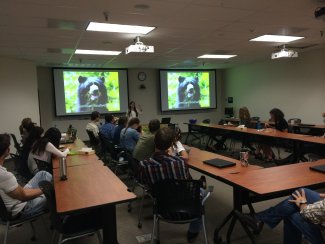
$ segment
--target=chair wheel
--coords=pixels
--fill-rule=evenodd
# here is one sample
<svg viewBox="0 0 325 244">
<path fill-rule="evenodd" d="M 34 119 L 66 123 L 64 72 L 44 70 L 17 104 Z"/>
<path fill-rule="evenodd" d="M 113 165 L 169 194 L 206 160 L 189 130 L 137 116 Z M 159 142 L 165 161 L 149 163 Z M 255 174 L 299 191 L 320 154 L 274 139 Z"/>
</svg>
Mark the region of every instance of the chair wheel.
<svg viewBox="0 0 325 244">
<path fill-rule="evenodd" d="M 142 223 L 138 223 L 138 228 L 142 229 L 140 228 L 142 228 Z"/>
</svg>

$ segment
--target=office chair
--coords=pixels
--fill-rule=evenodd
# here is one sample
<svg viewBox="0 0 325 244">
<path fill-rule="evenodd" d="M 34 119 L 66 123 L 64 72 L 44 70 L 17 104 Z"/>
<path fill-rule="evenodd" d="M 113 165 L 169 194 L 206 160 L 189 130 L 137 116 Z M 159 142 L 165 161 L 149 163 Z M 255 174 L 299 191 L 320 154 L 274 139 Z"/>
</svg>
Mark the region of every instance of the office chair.
<svg viewBox="0 0 325 244">
<path fill-rule="evenodd" d="M 27 167 L 25 168 L 22 163 L 22 159 L 20 155 L 10 153 L 10 156 L 11 158 L 14 162 L 14 172 L 15 176 L 17 179 L 17 181 L 23 185 L 27 183 L 33 176 L 29 171 L 29 170 Z"/>
<path fill-rule="evenodd" d="M 12 216 L 12 213 L 8 211 L 1 197 L 0 200 L 0 224 L 5 226 L 5 230 L 4 239 L 3 243 L 6 244 L 7 243 L 9 231 L 11 228 L 18 227 L 25 223 L 29 223 L 32 229 L 33 236 L 32 234 L 31 240 L 36 240 L 35 229 L 33 225 L 34 220 L 35 221 L 44 214 L 46 213 L 46 211 L 42 211 L 31 216 L 27 217 L 16 216 Z"/>
<path fill-rule="evenodd" d="M 124 155 L 127 151 L 123 148 L 122 148 L 117 145 L 116 145 L 111 141 L 106 141 L 108 147 L 108 151 L 110 155 L 109 166 L 115 174 L 118 174 L 118 172 L 121 172 L 121 169 L 128 166 L 128 161 L 123 159 L 125 158 L 125 155 Z"/>
<path fill-rule="evenodd" d="M 302 124 L 301 123 L 302 120 L 298 118 L 292 118 L 288 120 L 289 130 L 287 130 L 291 133 L 296 133 L 300 134 L 301 132 L 300 133 L 300 129 L 299 127 L 291 126 L 289 126 L 293 124 L 296 125 Z"/>
<path fill-rule="evenodd" d="M 91 147 L 95 150 L 96 154 L 96 155 L 100 157 L 101 156 L 100 153 L 100 143 L 99 139 L 96 138 L 93 132 L 94 131 L 86 130 L 87 133 L 89 138 L 90 146 Z"/>
<path fill-rule="evenodd" d="M 159 222 L 162 221 L 175 224 L 185 224 L 197 221 L 202 220 L 203 230 L 205 243 L 207 244 L 208 242 L 206 230 L 205 217 L 204 204 L 210 195 L 210 191 L 207 192 L 202 199 L 200 192 L 201 181 L 196 180 L 164 180 L 153 185 L 153 195 L 155 199 L 154 204 L 154 220 L 152 234 L 151 244 L 155 243 L 155 241 L 159 242 Z"/>
<path fill-rule="evenodd" d="M 101 160 L 103 160 L 105 164 L 105 165 L 109 163 L 108 155 L 109 156 L 110 156 L 109 145 L 112 142 L 109 140 L 100 132 L 99 134 L 99 138 L 101 146 L 101 153 L 100 151 L 101 156 Z"/>
<path fill-rule="evenodd" d="M 22 148 L 21 143 L 19 143 L 15 135 L 11 133 L 12 134 L 10 134 L 13 140 L 15 149 L 16 149 L 16 154 L 19 155 L 21 154 L 22 150 Z"/>
<path fill-rule="evenodd" d="M 51 243 L 54 243 L 54 240 L 57 233 L 59 234 L 58 244 L 71 240 L 83 237 L 96 233 L 98 240 L 99 244 L 102 244 L 102 237 L 100 231 L 102 228 L 102 220 L 101 211 L 96 209 L 94 210 L 87 210 L 84 212 L 80 212 L 73 214 L 63 215 L 59 215 L 56 211 L 56 205 L 55 192 L 52 183 L 45 181 L 39 183 L 39 186 L 44 194 L 47 200 L 48 205 L 50 212 L 50 216 L 51 224 L 54 229 L 52 237 Z"/>
<path fill-rule="evenodd" d="M 52 176 L 53 174 L 53 170 L 52 163 L 47 162 L 42 160 L 36 159 L 38 158 L 33 158 L 35 161 L 39 172 L 40 171 L 45 171 L 51 174 Z"/>
</svg>

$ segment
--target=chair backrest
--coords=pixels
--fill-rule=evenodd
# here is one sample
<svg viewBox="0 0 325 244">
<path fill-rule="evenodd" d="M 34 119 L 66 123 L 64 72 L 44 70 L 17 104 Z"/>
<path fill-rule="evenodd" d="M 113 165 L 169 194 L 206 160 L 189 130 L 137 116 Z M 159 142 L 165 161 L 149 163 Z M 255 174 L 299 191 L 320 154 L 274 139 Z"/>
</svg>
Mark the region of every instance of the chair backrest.
<svg viewBox="0 0 325 244">
<path fill-rule="evenodd" d="M 201 183 L 197 180 L 163 180 L 153 185 L 153 194 L 156 200 L 154 209 L 155 213 L 164 217 L 165 218 L 175 220 L 180 220 L 188 218 L 199 217 L 201 216 L 203 209 L 201 204 L 200 193 L 200 187 Z"/>
<path fill-rule="evenodd" d="M 37 167 L 39 171 L 44 171 L 48 172 L 53 175 L 53 171 L 52 164 L 45 161 L 40 160 L 36 158 L 32 158 L 35 160 Z"/>
<path fill-rule="evenodd" d="M 258 116 L 253 116 L 255 117 L 251 117 L 251 121 L 256 121 L 256 122 L 260 120 L 260 117 Z"/>
<path fill-rule="evenodd" d="M 169 124 L 171 120 L 171 117 L 165 117 L 161 119 L 161 124 Z"/>
<path fill-rule="evenodd" d="M 95 146 L 99 145 L 99 141 L 95 136 L 93 132 L 94 131 L 86 130 L 87 133 L 90 141 L 91 146 Z"/>
<path fill-rule="evenodd" d="M 211 120 L 209 119 L 205 119 L 201 122 L 205 124 L 210 124 Z"/>
<path fill-rule="evenodd" d="M 2 198 L 0 196 L 0 216 L 1 220 L 5 222 L 9 220 L 10 220 L 10 219 L 12 216 L 10 212 L 8 212 L 6 207 L 4 203 Z"/>
<path fill-rule="evenodd" d="M 101 132 L 99 134 L 99 138 L 101 146 L 101 152 L 103 153 L 110 152 L 109 149 L 109 143 L 112 141 L 108 140 Z"/>
<path fill-rule="evenodd" d="M 11 133 L 12 134 L 10 134 L 13 140 L 15 149 L 17 150 L 17 154 L 20 154 L 22 151 L 22 147 L 18 141 L 15 135 Z"/>
<path fill-rule="evenodd" d="M 297 124 L 301 124 L 301 122 L 302 120 L 298 118 L 292 118 L 288 120 L 288 124 L 293 124 L 291 123 Z"/>
<path fill-rule="evenodd" d="M 17 172 L 27 180 L 31 179 L 33 176 L 29 171 L 29 169 L 23 164 L 23 160 L 21 156 L 22 155 L 13 154 L 11 153 L 10 155 L 14 162 L 15 170 Z"/>
</svg>

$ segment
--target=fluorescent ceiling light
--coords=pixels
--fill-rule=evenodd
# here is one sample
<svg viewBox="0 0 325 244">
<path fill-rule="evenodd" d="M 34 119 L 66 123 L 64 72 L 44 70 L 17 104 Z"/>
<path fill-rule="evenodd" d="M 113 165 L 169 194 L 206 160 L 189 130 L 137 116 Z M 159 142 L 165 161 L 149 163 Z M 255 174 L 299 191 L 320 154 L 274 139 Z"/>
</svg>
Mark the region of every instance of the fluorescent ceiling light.
<svg viewBox="0 0 325 244">
<path fill-rule="evenodd" d="M 303 37 L 292 36 L 278 35 L 263 35 L 256 38 L 249 40 L 252 41 L 269 42 L 275 42 L 286 43 L 301 39 L 305 38 Z"/>
<path fill-rule="evenodd" d="M 90 22 L 86 30 L 88 31 L 92 31 L 111 32 L 123 33 L 142 34 L 147 34 L 156 28 L 156 27 L 141 26 L 131 25 L 112 24 L 106 23 Z"/>
<path fill-rule="evenodd" d="M 201 58 L 214 59 L 228 59 L 236 56 L 238 55 L 220 55 L 210 54 L 207 54 L 200 56 L 197 58 Z"/>
<path fill-rule="evenodd" d="M 79 54 L 96 55 L 118 55 L 122 52 L 120 51 L 112 51 L 96 50 L 89 50 L 77 49 L 75 52 L 75 54 Z"/>
</svg>

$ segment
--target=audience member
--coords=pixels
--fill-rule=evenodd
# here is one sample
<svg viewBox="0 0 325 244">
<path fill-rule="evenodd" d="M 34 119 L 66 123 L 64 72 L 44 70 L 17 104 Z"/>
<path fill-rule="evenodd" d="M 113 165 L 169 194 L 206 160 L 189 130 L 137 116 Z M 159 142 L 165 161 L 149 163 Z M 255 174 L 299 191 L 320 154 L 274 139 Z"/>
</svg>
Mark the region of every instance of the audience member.
<svg viewBox="0 0 325 244">
<path fill-rule="evenodd" d="M 155 145 L 155 152 L 151 158 L 140 162 L 143 176 L 144 180 L 149 184 L 153 184 L 162 180 L 169 179 L 181 180 L 184 179 L 191 179 L 188 167 L 184 160 L 181 157 L 169 155 L 169 150 L 175 140 L 175 134 L 173 130 L 167 127 L 158 130 L 156 134 L 154 139 Z M 193 242 L 198 235 L 202 227 L 202 220 L 196 222 L 192 222 L 189 227 L 187 234 L 187 238 L 189 242 Z"/>
<path fill-rule="evenodd" d="M 169 154 L 173 156 L 179 156 L 186 161 L 187 161 L 189 157 L 187 152 L 184 147 L 180 141 L 182 137 L 181 132 L 181 131 L 177 126 L 174 131 L 174 139 L 172 145 L 169 150 Z"/>
<path fill-rule="evenodd" d="M 137 130 L 140 124 L 140 120 L 137 118 L 131 118 L 128 122 L 128 123 L 127 127 L 121 130 L 120 139 L 120 146 L 124 148 L 130 152 L 131 153 L 133 153 L 133 151 L 139 139 L 140 135 L 140 134 Z"/>
<path fill-rule="evenodd" d="M 30 216 L 39 212 L 46 208 L 46 199 L 42 192 L 38 186 L 39 182 L 44 181 L 51 181 L 52 177 L 49 173 L 42 171 L 38 172 L 23 188 L 17 182 L 17 180 L 14 175 L 10 172 L 3 166 L 5 159 L 9 154 L 10 150 L 10 139 L 9 135 L 5 134 L 0 134 L 0 195 L 8 211 L 12 213 L 13 218 L 18 216 L 21 214 L 22 217 Z"/>
<path fill-rule="evenodd" d="M 52 155 L 54 155 L 60 157 L 66 157 L 69 151 L 68 147 L 62 152 L 58 149 L 59 147 L 61 137 L 61 133 L 57 128 L 53 127 L 46 131 L 43 137 L 39 139 L 33 144 L 32 149 L 29 155 L 28 160 L 28 166 L 29 170 L 32 174 L 36 174 L 38 172 L 38 168 L 34 158 L 40 160 L 47 162 L 50 164 L 52 159 Z"/>
<path fill-rule="evenodd" d="M 93 111 L 91 114 L 91 120 L 86 126 L 86 130 L 89 131 L 93 132 L 93 133 L 95 137 L 95 138 L 99 138 L 99 129 L 100 113 L 97 111 Z"/>
<path fill-rule="evenodd" d="M 111 141 L 113 138 L 113 133 L 115 126 L 115 119 L 114 115 L 110 114 L 106 114 L 105 117 L 105 124 L 101 126 L 100 131 L 100 132 L 106 139 Z"/>
<path fill-rule="evenodd" d="M 301 189 L 294 192 L 291 197 L 281 202 L 275 206 L 254 215 L 244 215 L 240 214 L 240 218 L 250 227 L 256 232 L 259 233 L 262 229 L 264 222 L 271 228 L 275 228 L 283 219 L 284 225 L 283 244 L 297 244 L 302 243 L 302 235 L 310 244 L 324 244 L 324 239 L 321 230 L 325 230 L 325 194 L 321 194 L 307 189 Z"/>
<path fill-rule="evenodd" d="M 154 141 L 155 133 L 159 130 L 160 126 L 160 121 L 156 119 L 154 119 L 149 122 L 148 128 L 149 126 L 149 133 L 145 133 L 141 135 L 137 143 L 133 152 L 133 157 L 139 161 L 141 161 L 145 159 L 149 159 L 154 152 L 155 150 L 155 146 Z"/>
<path fill-rule="evenodd" d="M 31 130 L 35 125 L 35 123 L 33 123 L 31 118 L 25 118 L 21 121 L 21 125 L 19 127 L 20 134 L 21 136 L 21 140 L 23 144 L 26 140 Z"/>
<path fill-rule="evenodd" d="M 126 127 L 128 120 L 126 116 L 121 116 L 118 120 L 118 124 L 119 125 L 115 126 L 113 133 L 113 144 L 115 145 L 119 145 L 120 143 L 120 136 L 122 129 L 124 129 Z"/>
</svg>

